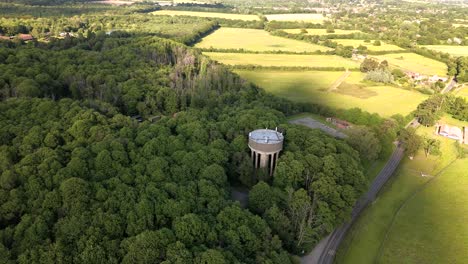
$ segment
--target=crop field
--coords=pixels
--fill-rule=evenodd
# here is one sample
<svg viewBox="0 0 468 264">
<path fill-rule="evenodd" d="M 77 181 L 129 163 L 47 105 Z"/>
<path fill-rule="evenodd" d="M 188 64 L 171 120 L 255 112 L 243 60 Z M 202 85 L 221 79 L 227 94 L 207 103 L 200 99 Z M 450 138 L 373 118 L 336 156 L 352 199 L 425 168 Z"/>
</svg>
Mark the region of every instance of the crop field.
<svg viewBox="0 0 468 264">
<path fill-rule="evenodd" d="M 326 47 L 312 44 L 296 40 L 279 37 L 270 35 L 267 31 L 255 29 L 227 28 L 222 27 L 206 37 L 194 47 L 201 48 L 235 49 L 241 49 L 255 51 L 279 51 L 300 52 L 327 51 L 332 49 Z"/>
<path fill-rule="evenodd" d="M 336 42 L 339 44 L 346 46 L 352 46 L 356 49 L 359 45 L 366 46 L 369 51 L 399 51 L 403 50 L 403 49 L 395 45 L 386 43 L 381 41 L 381 46 L 374 46 L 373 43 L 375 41 L 368 42 L 364 42 L 364 40 L 352 39 L 333 39 L 332 41 Z"/>
<path fill-rule="evenodd" d="M 325 29 L 320 29 L 310 28 L 306 28 L 307 32 L 306 35 L 322 35 L 341 34 L 339 35 L 348 34 L 359 33 L 363 33 L 362 31 L 356 30 L 346 30 L 336 29 L 335 28 L 334 33 L 327 33 L 327 30 Z M 293 34 L 300 34 L 302 29 L 283 29 L 285 32 Z"/>
<path fill-rule="evenodd" d="M 468 46 L 460 46 L 442 45 L 426 45 L 421 47 L 440 52 L 448 53 L 452 55 L 457 57 L 462 56 L 468 56 Z"/>
<path fill-rule="evenodd" d="M 208 52 L 204 52 L 204 54 L 217 61 L 230 65 L 250 65 L 248 64 L 264 66 L 288 66 L 292 67 L 296 66 L 309 67 L 334 67 L 357 68 L 360 66 L 358 62 L 338 56 L 332 55 L 307 55 L 285 54 L 264 54 L 242 53 L 230 53 Z"/>
<path fill-rule="evenodd" d="M 253 20 L 259 20 L 259 17 L 255 15 L 250 15 L 234 14 L 226 13 L 204 12 L 203 12 L 181 11 L 177 10 L 162 10 L 158 11 L 152 12 L 152 14 L 157 15 L 184 16 L 192 16 L 203 17 L 218 18 L 222 18 L 236 20 L 244 20 L 248 21 Z"/>
<path fill-rule="evenodd" d="M 453 163 L 456 158 L 456 151 L 453 140 L 434 135 L 434 127 L 419 127 L 418 134 L 437 139 L 441 141 L 441 156 L 430 156 L 426 158 L 422 150 L 411 160 L 405 157 L 396 174 L 386 185 L 376 201 L 364 212 L 349 232 L 337 254 L 337 263 L 361 263 L 365 264 L 376 263 L 394 263 L 395 259 L 405 259 L 404 263 L 463 263 L 468 257 L 468 229 L 466 216 L 468 212 L 468 196 L 465 195 L 468 188 L 468 178 L 466 174 L 468 170 L 468 158 L 460 159 Z M 445 123 L 462 126 L 468 123 L 457 121 L 447 116 L 442 119 Z"/>
<path fill-rule="evenodd" d="M 271 93 L 296 101 L 305 102 L 311 102 L 339 108 L 349 108 L 358 107 L 366 111 L 379 114 L 386 117 L 399 113 L 405 115 L 415 109 L 417 105 L 427 97 L 419 93 L 405 90 L 388 86 L 373 86 L 368 84 L 360 83 L 363 75 L 359 72 L 353 72 L 347 80 L 334 91 L 327 91 L 330 87 L 344 72 L 310 71 L 282 71 L 260 70 L 254 71 L 236 70 L 242 77 L 258 85 Z"/>
<path fill-rule="evenodd" d="M 328 19 L 321 14 L 311 13 L 301 13 L 297 14 L 274 14 L 266 15 L 267 19 L 270 21 L 274 20 L 279 21 L 301 21 L 318 23 L 322 23 L 323 21 Z"/>
<path fill-rule="evenodd" d="M 387 60 L 391 66 L 404 70 L 416 72 L 423 74 L 432 75 L 447 76 L 447 67 L 444 63 L 431 59 L 422 56 L 414 53 L 400 53 L 398 54 L 389 54 L 378 56 L 373 56 L 380 61 Z"/>
</svg>

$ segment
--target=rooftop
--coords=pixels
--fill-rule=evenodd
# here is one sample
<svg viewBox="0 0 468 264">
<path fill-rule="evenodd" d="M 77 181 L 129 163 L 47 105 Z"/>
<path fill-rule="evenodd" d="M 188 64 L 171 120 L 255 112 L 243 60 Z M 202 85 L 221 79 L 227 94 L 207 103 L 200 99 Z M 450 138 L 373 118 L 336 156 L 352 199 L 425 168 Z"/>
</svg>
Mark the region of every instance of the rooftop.
<svg viewBox="0 0 468 264">
<path fill-rule="evenodd" d="M 255 130 L 250 133 L 249 134 L 249 138 L 254 141 L 258 143 L 265 144 L 275 144 L 279 143 L 283 141 L 284 137 L 281 133 L 274 130 L 266 129 L 257 129 L 259 130 Z"/>
</svg>

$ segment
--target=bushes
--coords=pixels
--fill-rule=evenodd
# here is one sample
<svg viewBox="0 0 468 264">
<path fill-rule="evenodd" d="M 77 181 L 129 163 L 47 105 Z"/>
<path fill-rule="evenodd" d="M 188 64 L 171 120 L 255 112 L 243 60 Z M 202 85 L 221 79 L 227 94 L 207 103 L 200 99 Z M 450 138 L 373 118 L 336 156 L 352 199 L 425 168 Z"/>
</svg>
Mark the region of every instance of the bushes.
<svg viewBox="0 0 468 264">
<path fill-rule="evenodd" d="M 364 79 L 376 82 L 387 83 L 393 83 L 394 79 L 392 74 L 386 70 L 377 69 L 377 70 L 368 71 Z"/>
</svg>

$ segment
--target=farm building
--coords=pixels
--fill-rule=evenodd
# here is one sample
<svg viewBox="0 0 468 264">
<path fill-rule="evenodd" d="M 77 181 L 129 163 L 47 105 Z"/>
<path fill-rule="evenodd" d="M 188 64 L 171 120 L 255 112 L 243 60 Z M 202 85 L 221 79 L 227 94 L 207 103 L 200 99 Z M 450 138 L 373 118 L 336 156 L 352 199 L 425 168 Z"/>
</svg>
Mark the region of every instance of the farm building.
<svg viewBox="0 0 468 264">
<path fill-rule="evenodd" d="M 456 140 L 464 141 L 464 135 L 463 130 L 455 126 L 452 126 L 444 124 L 444 125 L 437 126 L 437 133 L 442 136 L 446 137 Z"/>
<path fill-rule="evenodd" d="M 439 76 L 437 75 L 435 75 L 428 78 L 429 82 L 434 83 L 438 81 L 445 82 L 449 79 L 448 78 Z"/>
<path fill-rule="evenodd" d="M 26 41 L 30 41 L 34 39 L 34 37 L 32 35 L 28 34 L 19 34 L 18 37 L 20 40 Z"/>
</svg>

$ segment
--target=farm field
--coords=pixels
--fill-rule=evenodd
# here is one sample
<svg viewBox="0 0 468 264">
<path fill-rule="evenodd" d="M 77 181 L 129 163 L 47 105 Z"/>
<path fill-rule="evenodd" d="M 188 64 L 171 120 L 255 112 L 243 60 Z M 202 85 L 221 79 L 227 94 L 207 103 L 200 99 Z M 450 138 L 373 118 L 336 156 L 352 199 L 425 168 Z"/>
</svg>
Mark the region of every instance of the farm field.
<svg viewBox="0 0 468 264">
<path fill-rule="evenodd" d="M 235 70 L 240 76 L 258 85 L 271 93 L 293 100 L 303 102 L 311 102 L 339 108 L 349 108 L 358 107 L 366 111 L 379 114 L 387 117 L 399 113 L 405 115 L 414 110 L 419 103 L 428 97 L 422 94 L 388 86 L 375 86 L 359 83 L 363 75 L 359 72 L 353 72 L 347 80 L 334 91 L 328 91 L 329 87 L 344 73 L 342 72 L 312 71 L 281 71 L 259 70 L 255 71 L 239 70 Z"/>
<path fill-rule="evenodd" d="M 371 56 L 376 58 L 380 61 L 387 60 L 391 66 L 402 69 L 403 70 L 417 72 L 422 74 L 431 75 L 447 76 L 447 67 L 444 63 L 431 59 L 422 56 L 414 53 L 400 53 L 398 54 L 389 54 L 377 56 Z"/>
<path fill-rule="evenodd" d="M 369 51 L 398 51 L 405 50 L 393 44 L 388 44 L 384 42 L 381 41 L 381 46 L 374 46 L 373 44 L 373 40 L 370 42 L 364 42 L 364 40 L 352 39 L 332 39 L 332 41 L 336 42 L 339 44 L 346 46 L 352 46 L 356 48 L 360 45 L 365 46 L 367 47 Z"/>
<path fill-rule="evenodd" d="M 264 66 L 288 66 L 292 67 L 296 66 L 309 67 L 336 67 L 355 68 L 359 68 L 360 64 L 358 62 L 338 56 L 332 55 L 307 55 L 285 54 L 266 54 L 244 53 L 230 53 L 208 52 L 203 53 L 212 59 L 230 65 L 250 65 L 248 64 Z"/>
<path fill-rule="evenodd" d="M 321 23 L 326 20 L 328 19 L 321 14 L 313 13 L 299 13 L 297 14 L 273 14 L 265 15 L 269 21 L 275 20 L 278 21 L 304 21 L 308 22 Z"/>
<path fill-rule="evenodd" d="M 336 263 L 345 264 L 350 263 L 394 263 L 394 259 L 404 259 L 406 263 L 462 263 L 468 256 L 466 249 L 468 245 L 468 229 L 465 224 L 468 211 L 468 198 L 465 194 L 468 187 L 468 158 L 462 159 L 450 164 L 456 159 L 456 151 L 453 140 L 434 135 L 434 127 L 418 127 L 418 134 L 438 139 L 441 143 L 441 151 L 443 155 L 425 157 L 422 150 L 411 160 L 405 157 L 396 174 L 386 185 L 377 199 L 361 216 L 351 229 L 338 251 Z M 446 116 L 441 120 L 446 123 L 460 126 L 468 124 L 467 122 L 461 122 Z M 395 220 L 392 225 L 392 219 L 396 213 Z M 421 173 L 429 175 L 422 178 Z M 439 178 L 433 178 L 440 172 Z M 451 164 L 446 170 L 442 169 Z"/>
<path fill-rule="evenodd" d="M 459 89 L 456 93 L 457 96 L 460 96 L 466 98 L 468 101 L 468 86 L 465 85 L 463 88 Z"/>
<path fill-rule="evenodd" d="M 424 47 L 428 49 L 446 53 L 448 53 L 452 55 L 457 57 L 460 56 L 468 56 L 468 46 L 459 46 L 441 45 L 425 45 L 421 47 Z"/>
<path fill-rule="evenodd" d="M 328 30 L 324 29 L 306 28 L 307 32 L 306 35 L 321 35 L 344 34 L 363 33 L 362 31 L 356 30 L 345 30 L 337 29 L 333 30 L 336 32 L 332 33 L 327 33 L 327 31 Z M 302 29 L 298 29 L 300 28 L 296 29 L 283 29 L 285 32 L 293 34 L 300 34 Z"/>
<path fill-rule="evenodd" d="M 237 20 L 243 20 L 247 21 L 252 20 L 260 20 L 258 16 L 256 15 L 252 15 L 234 14 L 226 13 L 204 12 L 198 12 L 174 10 L 162 10 L 158 11 L 152 12 L 152 14 L 157 15 L 184 16 L 196 16 L 200 17 L 221 18 Z"/>
<path fill-rule="evenodd" d="M 211 34 L 202 39 L 202 41 L 196 44 L 195 47 L 200 48 L 236 49 L 241 49 L 255 51 L 277 51 L 302 52 L 327 51 L 332 49 L 326 47 L 312 44 L 300 41 L 270 35 L 267 31 L 255 29 L 227 28 L 222 27 Z"/>
</svg>

